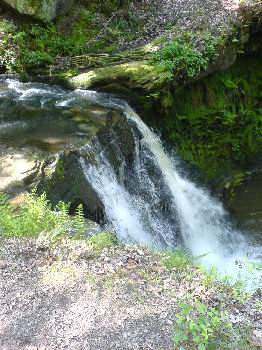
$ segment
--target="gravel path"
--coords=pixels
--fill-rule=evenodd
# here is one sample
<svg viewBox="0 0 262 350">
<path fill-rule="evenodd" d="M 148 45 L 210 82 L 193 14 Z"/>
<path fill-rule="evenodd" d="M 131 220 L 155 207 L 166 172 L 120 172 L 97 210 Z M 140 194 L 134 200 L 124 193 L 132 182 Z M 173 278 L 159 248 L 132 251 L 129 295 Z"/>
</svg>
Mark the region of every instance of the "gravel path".
<svg viewBox="0 0 262 350">
<path fill-rule="evenodd" d="M 167 271 L 162 267 L 157 257 L 138 247 L 130 246 L 118 246 L 105 250 L 99 255 L 89 250 L 83 241 L 68 241 L 52 248 L 44 240 L 22 239 L 10 239 L 0 241 L 0 350 L 51 350 L 55 349 L 86 350 L 108 350 L 112 349 L 131 350 L 139 349 L 172 350 L 172 336 L 176 305 L 185 295 L 190 295 L 193 300 L 197 298 L 216 303 L 219 298 L 215 290 L 203 286 L 201 278 L 195 275 L 194 280 L 188 270 L 186 274 Z M 257 336 L 262 329 L 261 314 L 254 306 L 254 301 L 245 306 L 233 301 L 229 308 L 235 323 L 251 321 Z"/>
<path fill-rule="evenodd" d="M 54 253 L 30 240 L 22 243 L 18 240 L 5 241 L 2 247 L 2 256 L 0 272 L 1 289 L 0 326 L 0 350 L 67 349 L 98 349 L 172 349 L 171 337 L 175 300 L 162 294 L 157 286 L 151 290 L 147 288 L 146 274 L 153 272 L 154 264 L 149 268 L 153 271 L 144 271 L 143 267 L 149 264 L 143 251 L 139 252 L 130 248 L 123 257 L 116 251 L 105 252 L 101 257 L 94 259 L 83 253 L 83 247 L 74 247 L 74 253 L 70 251 L 69 256 L 61 257 L 61 250 Z M 72 256 L 80 249 L 81 256 Z M 137 269 L 138 263 L 141 268 Z"/>
</svg>

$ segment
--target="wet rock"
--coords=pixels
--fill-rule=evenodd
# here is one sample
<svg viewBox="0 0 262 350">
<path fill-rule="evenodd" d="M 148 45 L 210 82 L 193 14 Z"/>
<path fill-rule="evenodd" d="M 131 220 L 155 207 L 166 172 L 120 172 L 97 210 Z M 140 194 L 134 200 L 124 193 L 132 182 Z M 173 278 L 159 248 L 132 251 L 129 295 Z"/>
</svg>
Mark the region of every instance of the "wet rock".
<svg viewBox="0 0 262 350">
<path fill-rule="evenodd" d="M 89 218 L 99 223 L 104 223 L 105 219 L 104 206 L 85 174 L 85 170 L 81 162 L 83 158 L 87 164 L 93 165 L 97 163 L 96 156 L 100 153 L 104 153 L 116 173 L 120 177 L 121 165 L 125 162 L 132 159 L 135 147 L 132 132 L 126 119 L 119 113 L 110 111 L 106 125 L 100 129 L 95 137 L 90 144 L 78 149 L 62 152 L 56 157 L 48 159 L 42 166 L 42 177 L 38 186 L 38 191 L 41 192 L 45 191 L 53 204 L 57 204 L 61 200 L 70 204 L 70 210 L 72 214 L 81 203 L 83 206 L 85 215 Z"/>
</svg>

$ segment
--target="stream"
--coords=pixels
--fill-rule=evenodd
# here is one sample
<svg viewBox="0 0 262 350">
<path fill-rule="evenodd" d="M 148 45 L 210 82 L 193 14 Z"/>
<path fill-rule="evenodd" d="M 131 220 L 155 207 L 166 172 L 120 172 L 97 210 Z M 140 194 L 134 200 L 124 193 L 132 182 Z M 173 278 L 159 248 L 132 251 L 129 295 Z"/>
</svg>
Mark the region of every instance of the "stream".
<svg viewBox="0 0 262 350">
<path fill-rule="evenodd" d="M 215 265 L 221 273 L 245 280 L 249 286 L 256 287 L 262 286 L 261 274 L 262 252 L 262 237 L 260 229 L 262 220 L 261 199 L 259 191 L 250 190 L 239 195 L 239 210 L 235 218 L 242 222 L 243 229 L 237 229 L 221 203 L 210 195 L 207 189 L 199 187 L 190 180 L 190 174 L 185 174 L 178 157 L 169 154 L 165 149 L 159 137 L 149 128 L 126 102 L 111 95 L 82 90 L 67 91 L 60 88 L 37 83 L 24 83 L 9 79 L 1 79 L 0 84 L 0 154 L 13 153 L 23 151 L 28 157 L 44 159 L 50 155 L 73 147 L 81 149 L 79 164 L 87 180 L 103 203 L 107 224 L 111 225 L 119 238 L 124 241 L 143 244 L 157 249 L 172 248 L 181 245 L 188 250 L 204 264 L 209 267 Z M 111 113 L 117 113 L 126 120 L 132 139 L 133 148 L 132 159 L 124 159 L 121 155 L 121 146 L 115 145 L 113 158 L 108 156 L 107 147 L 101 144 L 96 137 L 97 132 L 105 127 Z M 4 171 L 4 161 L 0 167 L 0 176 Z M 254 185 L 257 189 L 261 178 L 256 180 Z M 255 216 L 250 215 L 250 207 L 254 209 Z M 116 141 L 108 139 L 108 145 Z M 93 153 L 92 162 L 89 153 Z"/>
</svg>

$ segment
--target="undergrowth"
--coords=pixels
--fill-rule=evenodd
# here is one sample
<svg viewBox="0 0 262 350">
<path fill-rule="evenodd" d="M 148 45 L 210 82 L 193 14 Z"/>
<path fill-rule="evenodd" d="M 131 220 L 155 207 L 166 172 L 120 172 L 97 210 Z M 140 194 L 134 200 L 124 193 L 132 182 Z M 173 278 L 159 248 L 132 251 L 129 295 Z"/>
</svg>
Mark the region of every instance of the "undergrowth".
<svg viewBox="0 0 262 350">
<path fill-rule="evenodd" d="M 56 61 L 57 57 L 66 57 L 77 56 L 90 53 L 109 52 L 107 53 L 117 52 L 129 42 L 133 40 L 141 27 L 141 24 L 134 14 L 128 10 L 128 2 L 122 5 L 118 2 L 111 3 L 105 2 L 82 4 L 78 7 L 72 9 L 71 18 L 60 18 L 54 23 L 47 24 L 23 21 L 23 23 L 15 22 L 10 19 L 0 19 L 0 65 L 9 71 L 27 72 L 28 71 L 51 65 Z"/>
<path fill-rule="evenodd" d="M 4 238 L 17 237 L 36 237 L 40 236 L 48 238 L 51 243 L 58 244 L 62 238 L 73 239 L 84 239 L 95 255 L 100 254 L 105 248 L 109 248 L 117 243 L 115 236 L 109 232 L 105 231 L 99 232 L 90 238 L 87 234 L 88 229 L 88 225 L 85 218 L 82 205 L 79 205 L 74 216 L 69 216 L 69 205 L 63 202 L 59 202 L 57 206 L 52 208 L 44 193 L 38 197 L 34 191 L 24 196 L 22 204 L 17 205 L 11 204 L 7 195 L 0 192 L 0 237 Z"/>
<path fill-rule="evenodd" d="M 216 349 L 230 350 L 234 349 L 249 350 L 256 349 L 249 341 L 247 333 L 248 333 L 248 329 L 242 330 L 236 327 L 234 328 L 227 315 L 222 308 L 216 307 L 211 307 L 207 304 L 202 302 L 197 301 L 192 303 L 182 303 L 178 305 L 177 315 L 174 330 L 174 334 L 173 338 L 175 349 L 182 350 L 218 350 Z"/>
<path fill-rule="evenodd" d="M 41 233 L 56 230 L 57 234 L 65 234 L 71 231 L 77 232 L 80 228 L 84 231 L 84 227 L 82 224 L 83 216 L 76 216 L 72 219 L 68 214 L 68 207 L 65 203 L 61 202 L 53 210 L 44 193 L 38 197 L 34 191 L 30 194 L 26 194 L 22 203 L 17 206 L 10 203 L 7 195 L 2 193 L 0 195 L 0 236 L 5 237 L 36 237 Z"/>
<path fill-rule="evenodd" d="M 211 61 L 216 57 L 217 47 L 221 42 L 222 38 L 217 38 L 208 33 L 199 33 L 195 34 L 188 32 L 187 33 L 176 36 L 173 40 L 166 42 L 161 49 L 156 52 L 153 58 L 153 62 L 159 64 L 169 71 L 173 73 L 174 77 L 179 78 L 185 77 L 192 78 L 198 75 L 202 71 L 206 70 Z"/>
<path fill-rule="evenodd" d="M 179 303 L 177 311 L 173 337 L 174 349 L 179 350 L 215 350 L 219 349 L 228 350 L 236 349 L 243 350 L 254 350 L 249 340 L 249 328 L 241 329 L 232 325 L 224 309 L 223 302 L 231 298 L 245 302 L 247 297 L 242 285 L 232 284 L 225 280 L 220 280 L 216 269 L 207 270 L 196 266 L 195 261 L 187 252 L 178 248 L 174 251 L 166 251 L 159 254 L 161 264 L 176 278 L 186 278 L 190 284 L 190 278 L 196 279 L 204 287 L 203 294 L 210 290 L 216 291 L 218 303 L 215 307 L 199 301 L 193 301 L 187 293 L 183 298 L 183 303 Z M 117 243 L 115 237 L 109 232 L 103 231 L 91 237 L 86 237 L 84 233 L 86 228 L 82 205 L 78 207 L 74 217 L 68 216 L 68 205 L 61 202 L 53 210 L 44 193 L 38 197 L 35 192 L 25 195 L 23 203 L 19 205 L 10 204 L 8 197 L 4 193 L 0 194 L 0 237 L 4 238 L 15 237 L 36 237 L 41 234 L 53 234 L 54 241 L 52 243 L 59 244 L 61 238 L 67 238 L 84 239 L 94 257 L 100 255 L 103 250 L 110 248 Z M 113 282 L 108 280 L 111 286 Z"/>
</svg>

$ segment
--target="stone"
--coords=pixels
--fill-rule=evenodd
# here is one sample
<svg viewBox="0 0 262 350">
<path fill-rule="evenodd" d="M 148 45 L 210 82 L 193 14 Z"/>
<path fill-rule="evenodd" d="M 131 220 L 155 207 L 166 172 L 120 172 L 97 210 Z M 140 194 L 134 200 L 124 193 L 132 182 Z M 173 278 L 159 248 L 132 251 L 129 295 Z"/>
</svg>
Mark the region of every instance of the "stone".
<svg viewBox="0 0 262 350">
<path fill-rule="evenodd" d="M 59 15 L 66 13 L 69 10 L 73 3 L 73 0 L 36 0 L 38 1 L 32 0 L 4 0 L 5 3 L 13 8 L 21 14 L 31 16 L 41 20 L 45 22 L 49 22 L 55 19 Z"/>
<path fill-rule="evenodd" d="M 106 124 L 98 132 L 89 145 L 60 153 L 57 157 L 49 158 L 43 165 L 41 171 L 42 177 L 38 185 L 38 192 L 46 192 L 48 199 L 55 205 L 61 200 L 70 204 L 70 213 L 74 213 L 77 207 L 81 204 L 83 205 L 84 213 L 86 217 L 102 225 L 105 221 L 105 216 L 104 205 L 86 177 L 81 161 L 83 158 L 88 164 L 92 164 L 96 162 L 96 154 L 103 152 L 118 175 L 120 177 L 121 167 L 124 161 L 131 161 L 135 147 L 132 131 L 126 119 L 120 114 L 116 112 L 109 112 Z"/>
<path fill-rule="evenodd" d="M 253 331 L 253 335 L 252 339 L 253 343 L 255 346 L 260 348 L 261 346 L 262 348 L 262 331 L 257 329 Z"/>
<path fill-rule="evenodd" d="M 8 265 L 6 261 L 4 260 L 0 260 L 0 269 L 4 269 L 7 268 Z"/>
</svg>

